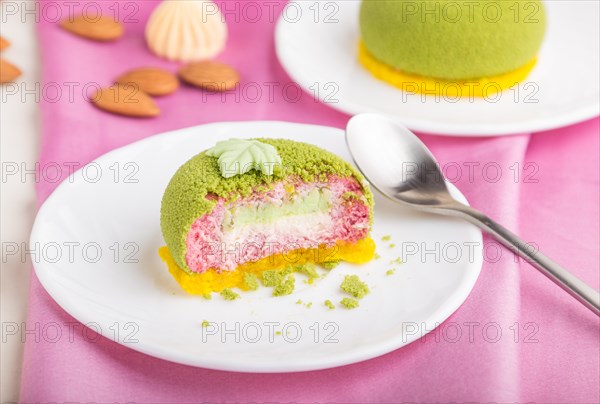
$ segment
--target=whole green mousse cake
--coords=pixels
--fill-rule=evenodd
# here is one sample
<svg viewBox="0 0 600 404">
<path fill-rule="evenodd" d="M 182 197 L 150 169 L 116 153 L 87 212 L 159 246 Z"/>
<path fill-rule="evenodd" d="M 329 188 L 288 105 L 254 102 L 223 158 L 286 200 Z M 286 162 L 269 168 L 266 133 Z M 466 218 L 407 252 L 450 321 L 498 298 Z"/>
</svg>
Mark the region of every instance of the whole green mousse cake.
<svg viewBox="0 0 600 404">
<path fill-rule="evenodd" d="M 538 0 L 483 0 L 475 2 L 447 0 L 363 0 L 360 9 L 360 28 L 363 44 L 373 58 L 386 65 L 405 73 L 447 80 L 464 80 L 498 76 L 521 68 L 534 60 L 541 46 L 546 26 L 545 12 L 542 2 Z"/>
<path fill-rule="evenodd" d="M 334 154 L 309 144 L 290 140 L 289 139 L 233 139 L 219 142 L 212 148 L 198 154 L 179 168 L 170 181 L 163 196 L 161 208 L 161 228 L 167 247 L 160 253 L 174 275 L 173 265 L 181 272 L 176 278 L 184 288 L 199 294 L 242 285 L 244 277 L 241 270 L 259 275 L 263 271 L 274 267 L 335 261 L 366 262 L 374 256 L 374 244 L 369 235 L 372 222 L 373 196 L 365 179 L 352 165 Z M 323 246 L 329 252 L 329 256 L 311 257 L 296 254 L 298 261 L 282 261 L 284 255 L 293 252 L 312 251 Z M 240 272 L 239 277 L 230 274 Z"/>
</svg>

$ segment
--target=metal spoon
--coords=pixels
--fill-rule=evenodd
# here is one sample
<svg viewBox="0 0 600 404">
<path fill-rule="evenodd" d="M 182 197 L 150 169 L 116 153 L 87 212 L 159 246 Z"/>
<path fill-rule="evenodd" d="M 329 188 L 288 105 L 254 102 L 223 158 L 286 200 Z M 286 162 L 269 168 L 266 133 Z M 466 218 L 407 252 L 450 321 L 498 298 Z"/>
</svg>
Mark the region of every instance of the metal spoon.
<svg viewBox="0 0 600 404">
<path fill-rule="evenodd" d="M 525 242 L 510 231 L 480 212 L 455 200 L 449 193 L 443 176 L 436 161 L 425 145 L 408 129 L 394 121 L 378 114 L 367 113 L 354 116 L 349 122 L 346 129 L 346 141 L 355 162 L 360 170 L 374 187 L 385 196 L 393 200 L 423 211 L 440 214 L 457 216 L 467 220 L 488 233 L 514 252 L 525 259 L 564 290 L 600 317 L 600 297 L 598 292 L 539 251 L 535 251 Z"/>
</svg>

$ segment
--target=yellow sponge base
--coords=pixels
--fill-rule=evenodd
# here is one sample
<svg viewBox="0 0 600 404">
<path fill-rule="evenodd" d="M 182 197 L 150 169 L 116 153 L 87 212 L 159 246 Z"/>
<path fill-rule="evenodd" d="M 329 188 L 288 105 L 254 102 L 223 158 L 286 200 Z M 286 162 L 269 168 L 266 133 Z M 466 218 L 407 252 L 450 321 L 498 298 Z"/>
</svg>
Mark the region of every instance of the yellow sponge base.
<svg viewBox="0 0 600 404">
<path fill-rule="evenodd" d="M 375 242 L 370 238 L 366 238 L 351 244 L 340 242 L 331 247 L 323 246 L 313 249 L 300 249 L 291 251 L 285 254 L 277 254 L 266 257 L 255 262 L 251 262 L 240 265 L 233 271 L 224 271 L 218 272 L 213 269 L 200 273 L 189 273 L 180 268 L 174 260 L 167 246 L 159 248 L 158 254 L 168 267 L 169 271 L 182 288 L 189 294 L 202 295 L 222 291 L 223 289 L 236 287 L 244 290 L 248 289 L 244 281 L 244 273 L 250 273 L 260 277 L 265 270 L 283 269 L 291 265 L 295 266 L 310 263 L 319 263 L 335 261 L 343 261 L 359 264 L 369 262 L 375 255 Z"/>
<path fill-rule="evenodd" d="M 468 97 L 488 97 L 512 86 L 525 79 L 534 67 L 537 61 L 535 57 L 525 65 L 513 71 L 501 75 L 467 80 L 446 80 L 405 73 L 377 60 L 369 53 L 362 41 L 359 46 L 359 61 L 373 76 L 394 86 L 406 92 L 455 98 Z"/>
</svg>

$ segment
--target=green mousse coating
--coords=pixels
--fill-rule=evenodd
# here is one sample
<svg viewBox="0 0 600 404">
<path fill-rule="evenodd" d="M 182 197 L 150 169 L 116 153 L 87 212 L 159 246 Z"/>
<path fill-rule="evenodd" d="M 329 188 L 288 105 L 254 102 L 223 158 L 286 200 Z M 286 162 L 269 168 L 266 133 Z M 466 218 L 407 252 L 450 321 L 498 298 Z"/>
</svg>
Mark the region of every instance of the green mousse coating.
<svg viewBox="0 0 600 404">
<path fill-rule="evenodd" d="M 463 80 L 494 76 L 509 72 L 525 65 L 535 57 L 541 45 L 546 27 L 545 10 L 540 0 L 513 0 L 509 1 L 485 0 L 474 2 L 457 2 L 453 0 L 363 0 L 360 11 L 360 27 L 363 42 L 371 55 L 382 62 L 404 72 L 448 80 Z"/>
<path fill-rule="evenodd" d="M 233 200 L 250 195 L 254 191 L 268 191 L 277 182 L 290 178 L 298 178 L 306 182 L 326 180 L 328 175 L 336 175 L 340 177 L 354 177 L 361 185 L 372 215 L 373 203 L 373 196 L 363 176 L 347 162 L 334 154 L 310 144 L 283 139 L 265 139 L 257 140 L 274 146 L 282 160 L 282 167 L 276 166 L 273 175 L 267 175 L 255 170 L 229 178 L 223 178 L 216 157 L 212 157 L 203 152 L 193 157 L 180 167 L 170 181 L 163 196 L 161 207 L 161 228 L 163 236 L 173 258 L 180 268 L 191 273 L 186 261 L 186 239 L 191 226 L 195 220 L 211 211 L 216 205 L 215 196 Z"/>
</svg>

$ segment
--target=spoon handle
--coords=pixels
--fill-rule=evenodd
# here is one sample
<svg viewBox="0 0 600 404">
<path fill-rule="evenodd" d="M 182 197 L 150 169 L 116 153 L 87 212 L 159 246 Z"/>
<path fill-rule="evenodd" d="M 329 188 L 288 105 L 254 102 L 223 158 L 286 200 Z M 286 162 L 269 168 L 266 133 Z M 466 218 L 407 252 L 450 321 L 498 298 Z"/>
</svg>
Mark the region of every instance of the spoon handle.
<svg viewBox="0 0 600 404">
<path fill-rule="evenodd" d="M 529 262 L 541 272 L 577 300 L 597 315 L 600 316 L 600 294 L 593 288 L 548 257 L 540 252 L 532 250 L 531 246 L 509 230 L 491 219 L 482 213 L 472 208 L 458 203 L 450 208 L 459 215 L 488 233 L 498 240 L 505 246 Z"/>
</svg>

